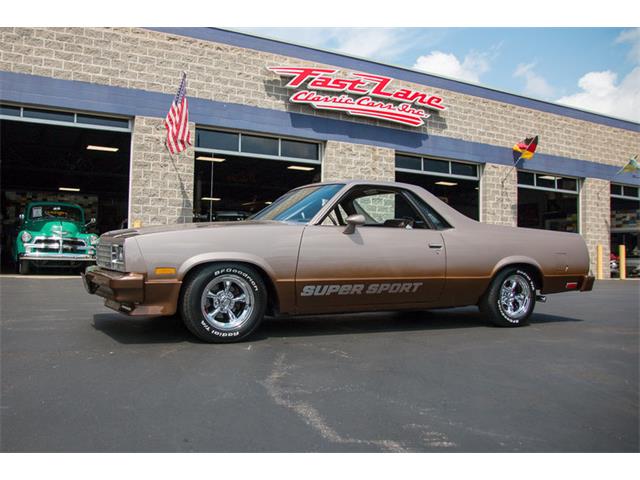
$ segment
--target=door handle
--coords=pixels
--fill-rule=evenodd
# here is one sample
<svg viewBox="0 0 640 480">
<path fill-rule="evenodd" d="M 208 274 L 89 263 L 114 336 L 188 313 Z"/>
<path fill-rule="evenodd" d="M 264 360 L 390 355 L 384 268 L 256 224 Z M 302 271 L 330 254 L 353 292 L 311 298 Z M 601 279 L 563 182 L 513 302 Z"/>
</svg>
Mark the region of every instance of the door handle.
<svg viewBox="0 0 640 480">
<path fill-rule="evenodd" d="M 436 249 L 440 249 L 444 246 L 442 244 L 438 243 L 429 243 L 429 248 Z"/>
</svg>

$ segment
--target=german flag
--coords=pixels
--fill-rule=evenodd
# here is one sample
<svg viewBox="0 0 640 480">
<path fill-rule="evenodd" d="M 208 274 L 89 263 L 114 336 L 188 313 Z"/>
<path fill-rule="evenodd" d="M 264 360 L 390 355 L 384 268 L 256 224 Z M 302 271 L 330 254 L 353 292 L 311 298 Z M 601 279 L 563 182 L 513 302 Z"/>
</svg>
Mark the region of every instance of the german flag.
<svg viewBox="0 0 640 480">
<path fill-rule="evenodd" d="M 519 159 L 529 160 L 533 157 L 538 144 L 538 135 L 526 138 L 522 141 L 513 146 L 513 154 L 514 162 L 521 160 Z"/>
</svg>

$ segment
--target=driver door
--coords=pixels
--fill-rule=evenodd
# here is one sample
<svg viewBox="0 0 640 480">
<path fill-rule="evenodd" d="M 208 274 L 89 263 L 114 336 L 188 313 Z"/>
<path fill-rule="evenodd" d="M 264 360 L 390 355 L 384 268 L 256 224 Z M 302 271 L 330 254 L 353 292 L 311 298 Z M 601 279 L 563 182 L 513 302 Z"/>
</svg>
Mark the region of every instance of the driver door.
<svg viewBox="0 0 640 480">
<path fill-rule="evenodd" d="M 356 186 L 341 199 L 336 206 L 319 224 L 306 227 L 303 233 L 296 276 L 297 305 L 300 313 L 305 313 L 387 307 L 406 304 L 428 304 L 438 299 L 442 292 L 445 278 L 446 256 L 444 241 L 439 231 L 431 228 L 402 189 Z M 365 216 L 365 224 L 357 227 L 353 234 L 345 234 L 346 217 L 353 214 Z"/>
</svg>

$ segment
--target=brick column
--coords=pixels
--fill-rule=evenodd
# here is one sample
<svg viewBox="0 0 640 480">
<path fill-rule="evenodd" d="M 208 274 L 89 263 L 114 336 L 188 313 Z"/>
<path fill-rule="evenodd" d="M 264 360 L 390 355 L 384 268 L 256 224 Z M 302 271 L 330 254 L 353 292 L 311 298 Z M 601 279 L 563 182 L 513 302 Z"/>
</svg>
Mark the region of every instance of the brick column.
<svg viewBox="0 0 640 480">
<path fill-rule="evenodd" d="M 517 226 L 517 171 L 514 167 L 488 163 L 484 165 L 480 182 L 481 202 L 481 207 L 480 218 L 482 222 L 508 226 Z"/>
<path fill-rule="evenodd" d="M 610 246 L 610 183 L 606 180 L 591 178 L 587 178 L 583 181 L 580 196 L 580 214 L 581 234 L 585 239 L 589 252 L 592 272 L 596 274 L 596 264 L 597 244 L 603 245 L 603 270 L 604 278 L 610 278 L 610 268 L 609 264 Z"/>
<path fill-rule="evenodd" d="M 342 142 L 328 141 L 325 148 L 322 169 L 322 181 L 357 179 L 366 179 L 371 180 L 394 181 L 395 177 L 395 150 L 386 148 Z"/>
<path fill-rule="evenodd" d="M 164 144 L 166 132 L 162 119 L 137 116 L 133 123 L 131 162 L 131 175 L 130 210 L 129 226 L 146 226 L 179 223 L 192 222 L 193 198 L 194 153 L 193 146 L 171 157 Z M 195 124 L 189 123 L 193 139 L 195 139 Z"/>
</svg>

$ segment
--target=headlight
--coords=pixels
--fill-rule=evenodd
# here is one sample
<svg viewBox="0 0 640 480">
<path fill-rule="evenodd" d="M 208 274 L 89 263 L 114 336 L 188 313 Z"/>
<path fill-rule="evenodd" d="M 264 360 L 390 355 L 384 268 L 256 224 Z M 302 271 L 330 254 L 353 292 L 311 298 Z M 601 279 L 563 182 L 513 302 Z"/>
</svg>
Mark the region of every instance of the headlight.
<svg viewBox="0 0 640 480">
<path fill-rule="evenodd" d="M 32 239 L 32 235 L 29 232 L 25 231 L 21 234 L 21 238 L 22 242 L 27 243 Z"/>
<path fill-rule="evenodd" d="M 99 237 L 96 235 L 91 235 L 90 238 L 90 244 L 92 245 L 96 245 L 98 243 Z"/>
</svg>

